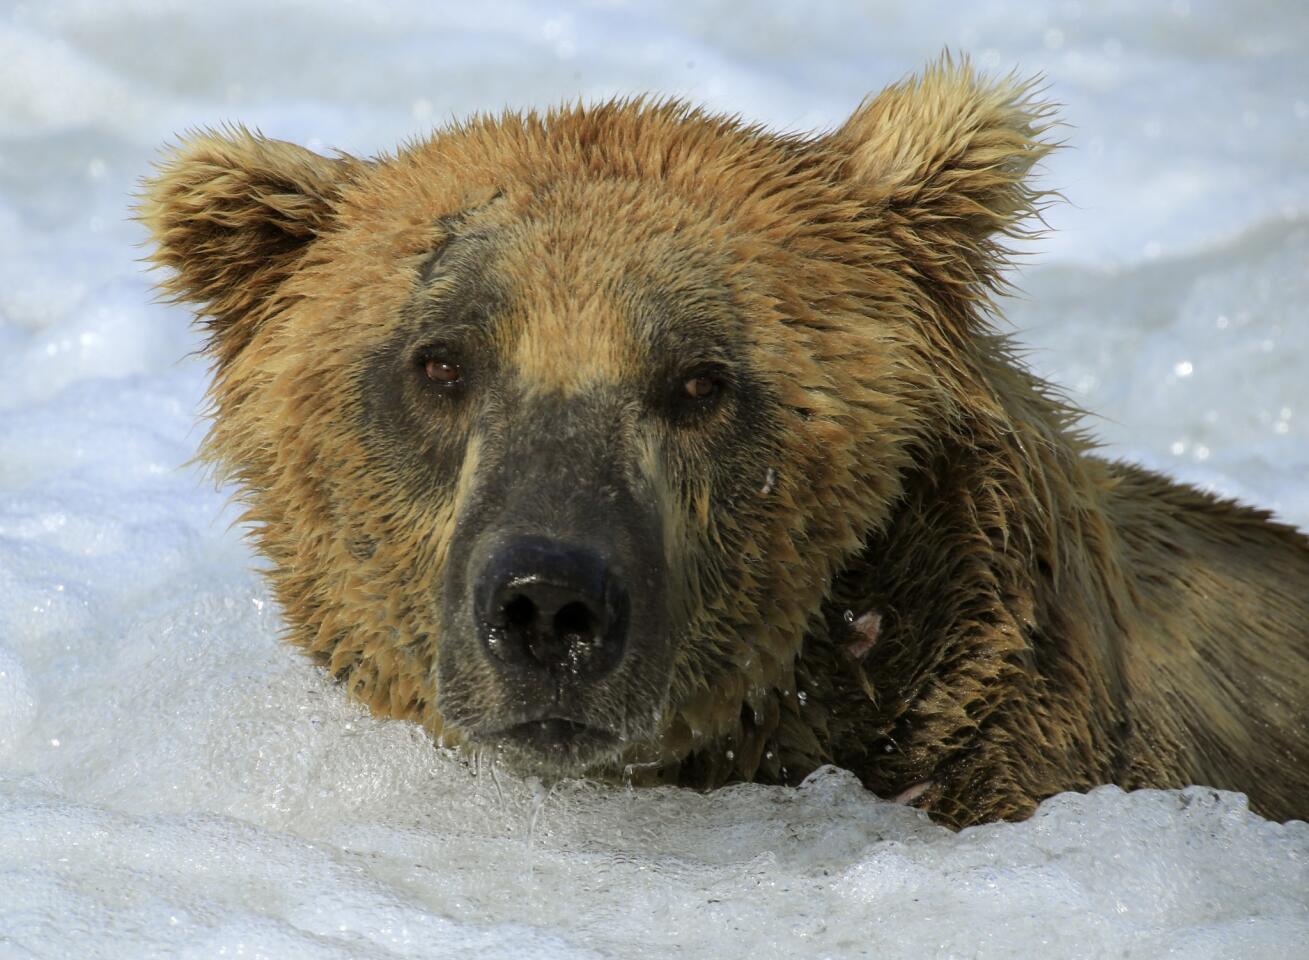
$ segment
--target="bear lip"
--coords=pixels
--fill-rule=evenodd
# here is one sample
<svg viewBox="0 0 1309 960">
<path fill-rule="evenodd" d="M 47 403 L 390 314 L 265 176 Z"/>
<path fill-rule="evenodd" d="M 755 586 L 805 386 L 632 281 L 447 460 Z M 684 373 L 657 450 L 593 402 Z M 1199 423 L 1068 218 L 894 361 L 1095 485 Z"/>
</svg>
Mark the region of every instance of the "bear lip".
<svg viewBox="0 0 1309 960">
<path fill-rule="evenodd" d="M 617 744 L 619 739 L 615 733 L 562 716 L 544 716 L 533 719 L 522 721 L 490 733 L 478 739 L 497 741 L 533 753 L 545 755 L 603 750 Z"/>
</svg>

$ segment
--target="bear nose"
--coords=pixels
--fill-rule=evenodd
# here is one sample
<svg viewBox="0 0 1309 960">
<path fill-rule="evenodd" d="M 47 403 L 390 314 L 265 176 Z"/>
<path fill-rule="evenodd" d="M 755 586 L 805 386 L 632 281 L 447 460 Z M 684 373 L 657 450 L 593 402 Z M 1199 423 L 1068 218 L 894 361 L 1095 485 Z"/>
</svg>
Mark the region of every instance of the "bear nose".
<svg viewBox="0 0 1309 960">
<path fill-rule="evenodd" d="M 628 621 L 628 594 L 620 579 L 601 554 L 587 547 L 540 537 L 520 537 L 503 546 L 491 557 L 474 585 L 474 597 L 482 642 L 496 661 L 532 670 L 570 673 L 580 678 L 593 679 L 612 670 L 620 660 L 626 641 Z"/>
</svg>

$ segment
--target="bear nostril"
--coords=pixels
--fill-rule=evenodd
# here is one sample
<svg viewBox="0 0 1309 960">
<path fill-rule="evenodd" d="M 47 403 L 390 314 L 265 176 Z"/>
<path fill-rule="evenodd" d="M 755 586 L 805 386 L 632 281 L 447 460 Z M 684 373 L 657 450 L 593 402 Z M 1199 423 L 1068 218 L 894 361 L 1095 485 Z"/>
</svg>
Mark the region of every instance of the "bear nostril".
<svg viewBox="0 0 1309 960">
<path fill-rule="evenodd" d="M 524 594 L 517 594 L 504 605 L 503 612 L 506 627 L 524 629 L 532 627 L 538 617 L 538 611 L 534 602 Z"/>
<path fill-rule="evenodd" d="M 591 610 L 582 602 L 567 603 L 556 613 L 553 623 L 553 629 L 555 636 L 568 642 L 577 642 L 592 639 L 595 633 L 595 618 Z"/>
</svg>

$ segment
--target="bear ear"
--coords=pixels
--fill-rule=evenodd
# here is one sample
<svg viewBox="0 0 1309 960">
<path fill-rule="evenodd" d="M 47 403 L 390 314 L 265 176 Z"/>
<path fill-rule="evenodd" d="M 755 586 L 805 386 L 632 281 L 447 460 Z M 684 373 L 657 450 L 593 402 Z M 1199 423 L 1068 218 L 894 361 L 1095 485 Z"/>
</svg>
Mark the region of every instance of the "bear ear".
<svg viewBox="0 0 1309 960">
<path fill-rule="evenodd" d="M 858 185 L 872 204 L 888 212 L 905 241 L 919 248 L 908 252 L 925 272 L 953 284 L 994 284 L 1005 257 L 1002 238 L 1027 235 L 1023 220 L 1040 213 L 1048 193 L 1031 188 L 1026 179 L 1033 165 L 1057 146 L 1040 139 L 1052 125 L 1053 105 L 1040 101 L 1037 81 L 1009 77 L 996 80 L 980 76 L 965 59 L 958 64 L 948 53 L 922 72 L 865 101 L 841 128 L 821 139 L 822 146 L 836 154 L 837 175 Z"/>
<path fill-rule="evenodd" d="M 173 301 L 197 303 L 212 336 L 208 348 L 222 367 L 248 343 L 265 312 L 263 308 L 314 238 L 331 226 L 334 202 L 357 160 L 325 158 L 295 145 L 262 137 L 240 127 L 222 131 L 203 131 L 185 138 L 146 183 L 135 213 L 150 231 L 154 251 L 148 260 L 171 269 L 172 275 L 159 286 Z"/>
</svg>

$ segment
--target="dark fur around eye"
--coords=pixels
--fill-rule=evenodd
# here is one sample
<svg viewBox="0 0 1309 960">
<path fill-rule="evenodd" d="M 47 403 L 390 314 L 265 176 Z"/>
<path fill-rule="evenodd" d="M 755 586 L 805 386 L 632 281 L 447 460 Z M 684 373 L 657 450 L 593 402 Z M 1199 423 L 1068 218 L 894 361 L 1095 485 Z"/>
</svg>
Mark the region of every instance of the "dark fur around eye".
<svg viewBox="0 0 1309 960">
<path fill-rule="evenodd" d="M 702 420 L 721 405 L 732 386 L 730 376 L 727 369 L 717 363 L 683 369 L 671 377 L 664 390 L 667 413 L 675 422 L 692 423 Z"/>
</svg>

